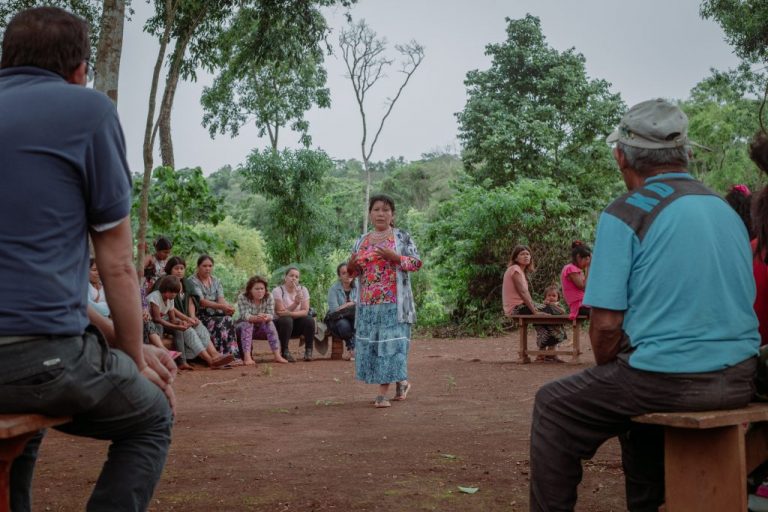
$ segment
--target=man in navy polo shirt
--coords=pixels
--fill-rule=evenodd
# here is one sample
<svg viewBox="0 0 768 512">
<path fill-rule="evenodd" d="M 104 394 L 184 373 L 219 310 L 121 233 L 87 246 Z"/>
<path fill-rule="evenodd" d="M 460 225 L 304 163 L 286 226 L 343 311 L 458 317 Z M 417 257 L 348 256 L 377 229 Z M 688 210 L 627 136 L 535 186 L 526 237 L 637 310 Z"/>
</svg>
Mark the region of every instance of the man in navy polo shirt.
<svg viewBox="0 0 768 512">
<path fill-rule="evenodd" d="M 70 423 L 57 427 L 62 432 L 112 441 L 107 458 L 86 510 L 145 511 L 162 472 L 171 436 L 173 362 L 151 349 L 143 349 L 138 283 L 133 267 L 130 221 L 131 185 L 122 132 L 114 106 L 104 94 L 86 88 L 90 46 L 86 21 L 58 8 L 38 8 L 21 12 L 10 21 L 4 35 L 0 65 L 0 292 L 0 413 L 37 413 L 74 418 Z M 90 234 L 114 324 L 113 350 L 87 327 L 88 238 Z M 11 467 L 11 510 L 31 510 L 29 492 L 37 451 L 43 433 L 38 434 Z"/>
<path fill-rule="evenodd" d="M 687 174 L 689 147 L 686 116 L 678 107 L 662 100 L 650 100 L 631 107 L 607 141 L 615 144 L 614 155 L 629 192 L 611 203 L 600 216 L 584 303 L 592 307 L 590 335 L 597 366 L 545 385 L 537 392 L 533 414 L 531 440 L 531 511 L 573 511 L 582 474 L 581 459 L 590 459 L 605 440 L 620 437 L 629 511 L 655 511 L 664 501 L 663 462 L 663 432 L 658 426 L 632 424 L 631 417 L 649 412 L 741 408 L 751 400 L 759 340 L 756 317 L 752 308 L 755 293 L 748 236 L 742 221 L 723 199 Z"/>
</svg>

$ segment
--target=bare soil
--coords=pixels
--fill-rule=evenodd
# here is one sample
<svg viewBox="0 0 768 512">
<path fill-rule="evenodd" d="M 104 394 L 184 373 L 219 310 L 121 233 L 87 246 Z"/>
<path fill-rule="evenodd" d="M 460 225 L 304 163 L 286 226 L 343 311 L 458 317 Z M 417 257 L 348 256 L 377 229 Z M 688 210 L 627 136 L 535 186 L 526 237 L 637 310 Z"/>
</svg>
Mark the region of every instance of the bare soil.
<svg viewBox="0 0 768 512">
<path fill-rule="evenodd" d="M 152 511 L 512 511 L 528 509 L 528 448 L 532 403 L 537 388 L 547 381 L 579 371 L 594 362 L 587 343 L 579 364 L 536 363 L 517 365 L 517 332 L 504 337 L 483 339 L 414 339 L 408 368 L 413 388 L 406 401 L 393 403 L 390 409 L 374 409 L 372 403 L 377 387 L 355 381 L 353 362 L 324 359 L 287 365 L 273 364 L 266 357 L 257 366 L 215 371 L 201 369 L 179 375 L 175 386 L 179 402 L 172 446 L 162 480 L 154 495 Z M 106 455 L 107 443 L 70 437 L 51 430 L 42 445 L 34 483 L 34 511 L 82 511 Z M 618 443 L 609 441 L 586 466 L 577 511 L 625 511 L 623 481 Z M 459 486 L 479 488 L 473 495 L 460 491 Z"/>
</svg>

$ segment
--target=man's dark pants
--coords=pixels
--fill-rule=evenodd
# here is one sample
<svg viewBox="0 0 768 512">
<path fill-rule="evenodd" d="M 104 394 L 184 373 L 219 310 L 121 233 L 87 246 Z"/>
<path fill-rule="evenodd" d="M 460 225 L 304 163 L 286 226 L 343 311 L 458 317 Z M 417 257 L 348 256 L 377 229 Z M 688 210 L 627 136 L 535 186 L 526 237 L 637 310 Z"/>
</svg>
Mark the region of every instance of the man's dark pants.
<svg viewBox="0 0 768 512">
<path fill-rule="evenodd" d="M 139 374 L 134 362 L 123 352 L 109 349 L 95 334 L 87 333 L 83 336 L 42 338 L 0 346 L 0 413 L 38 413 L 53 416 L 73 416 L 73 421 L 56 428 L 64 433 L 111 441 L 107 459 L 87 505 L 88 511 L 139 511 L 146 510 L 164 466 L 171 438 L 172 418 L 167 399 L 158 387 Z M 30 488 L 38 446 L 43 436 L 42 432 L 28 444 L 24 453 L 14 462 L 11 472 L 11 510 L 15 512 L 31 511 Z"/>
<path fill-rule="evenodd" d="M 632 424 L 631 417 L 654 411 L 688 411 L 739 408 L 749 403 L 753 393 L 753 380 L 756 369 L 756 357 L 719 372 L 684 374 L 664 374 L 633 369 L 621 360 L 590 368 L 574 375 L 546 384 L 537 392 L 534 405 L 530 446 L 531 485 L 530 490 L 530 511 L 572 511 L 576 503 L 578 485 L 582 477 L 581 461 L 592 457 L 601 444 L 612 437 L 619 436 L 626 482 L 627 508 L 631 511 L 656 511 L 664 501 L 663 430 L 660 426 Z"/>
</svg>

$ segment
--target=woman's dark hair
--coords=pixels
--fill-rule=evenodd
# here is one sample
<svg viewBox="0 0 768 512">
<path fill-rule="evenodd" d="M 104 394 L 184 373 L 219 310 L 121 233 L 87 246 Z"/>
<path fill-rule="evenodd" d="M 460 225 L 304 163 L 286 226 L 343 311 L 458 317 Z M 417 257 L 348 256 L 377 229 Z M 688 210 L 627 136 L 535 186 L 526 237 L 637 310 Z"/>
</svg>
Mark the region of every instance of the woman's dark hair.
<svg viewBox="0 0 768 512">
<path fill-rule="evenodd" d="M 154 243 L 155 251 L 171 250 L 173 246 L 171 241 L 167 237 L 159 236 Z"/>
<path fill-rule="evenodd" d="M 284 273 L 284 276 L 287 276 L 290 271 L 293 270 L 300 272 L 300 270 L 295 266 L 288 266 Z"/>
<path fill-rule="evenodd" d="M 268 286 L 269 288 L 268 281 L 264 277 L 257 275 L 250 278 L 247 282 L 245 288 L 245 295 L 248 300 L 251 300 L 251 291 L 254 286 L 258 283 L 262 283 L 267 291 L 268 294 Z"/>
<path fill-rule="evenodd" d="M 755 254 L 761 256 L 767 264 L 768 261 L 768 216 L 768 185 L 758 193 L 752 202 L 752 226 L 757 241 L 755 250 Z M 768 136 L 762 132 L 758 132 L 754 137 L 750 145 L 749 152 L 749 156 L 753 161 L 764 173 L 768 174 Z"/>
<path fill-rule="evenodd" d="M 395 212 L 395 204 L 393 199 L 389 196 L 385 194 L 377 194 L 370 197 L 369 201 L 369 205 L 368 212 L 371 212 L 376 202 L 383 202 L 389 206 L 393 213 Z"/>
<path fill-rule="evenodd" d="M 6 28 L 2 44 L 2 58 L 0 62 L 0 68 L 23 66 L 33 66 L 53 72 L 67 79 L 82 62 L 90 59 L 89 27 L 85 20 L 60 8 L 50 7 L 40 7 L 26 10 L 19 13 L 11 19 Z"/>
<path fill-rule="evenodd" d="M 577 257 L 585 258 L 591 256 L 592 253 L 590 248 L 582 242 L 577 240 L 572 242 L 571 249 L 571 253 L 572 261 L 575 265 L 577 262 Z"/>
<path fill-rule="evenodd" d="M 524 245 L 518 245 L 513 248 L 508 265 L 511 266 L 517 264 L 516 260 L 519 254 L 524 251 L 528 251 L 531 255 L 531 259 L 529 264 L 524 271 L 527 274 L 535 271 L 535 266 L 534 261 L 531 250 L 528 246 Z"/>
<path fill-rule="evenodd" d="M 90 257 L 89 260 L 89 269 L 94 266 L 95 262 L 95 258 L 94 257 Z"/>
<path fill-rule="evenodd" d="M 166 275 L 159 280 L 158 288 L 161 293 L 172 292 L 179 293 L 182 287 L 181 282 L 178 277 L 171 275 Z"/>
<path fill-rule="evenodd" d="M 215 264 L 215 263 L 212 257 L 206 254 L 202 254 L 197 260 L 197 264 L 198 268 L 204 261 L 208 260 L 212 263 L 210 264 Z"/>
<path fill-rule="evenodd" d="M 734 185 L 725 196 L 725 200 L 737 213 L 743 222 L 748 232 L 750 240 L 755 237 L 752 225 L 751 211 L 752 203 L 752 196 L 748 188 L 744 185 Z"/>
<path fill-rule="evenodd" d="M 164 270 L 166 274 L 170 275 L 174 267 L 178 265 L 183 265 L 186 269 L 186 262 L 182 257 L 178 256 L 172 256 L 168 261 L 165 266 Z"/>
<path fill-rule="evenodd" d="M 343 262 L 338 265 L 336 270 L 337 276 L 340 276 L 340 271 L 342 267 L 346 267 L 348 264 L 347 262 Z"/>
</svg>

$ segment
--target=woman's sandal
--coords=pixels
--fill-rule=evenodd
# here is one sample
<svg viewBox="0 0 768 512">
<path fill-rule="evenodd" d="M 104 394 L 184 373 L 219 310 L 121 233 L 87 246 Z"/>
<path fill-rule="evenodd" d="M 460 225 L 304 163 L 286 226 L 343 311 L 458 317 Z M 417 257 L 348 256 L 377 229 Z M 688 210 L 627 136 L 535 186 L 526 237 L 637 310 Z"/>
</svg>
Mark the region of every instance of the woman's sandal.
<svg viewBox="0 0 768 512">
<path fill-rule="evenodd" d="M 390 402 L 386 397 L 382 395 L 378 395 L 375 400 L 374 403 L 374 407 L 379 408 L 386 408 L 391 407 L 391 403 Z"/>
<path fill-rule="evenodd" d="M 396 391 L 395 395 L 393 399 L 395 401 L 402 401 L 406 400 L 408 394 L 412 387 L 411 383 L 408 380 L 404 385 L 400 383 L 396 383 Z"/>
</svg>

